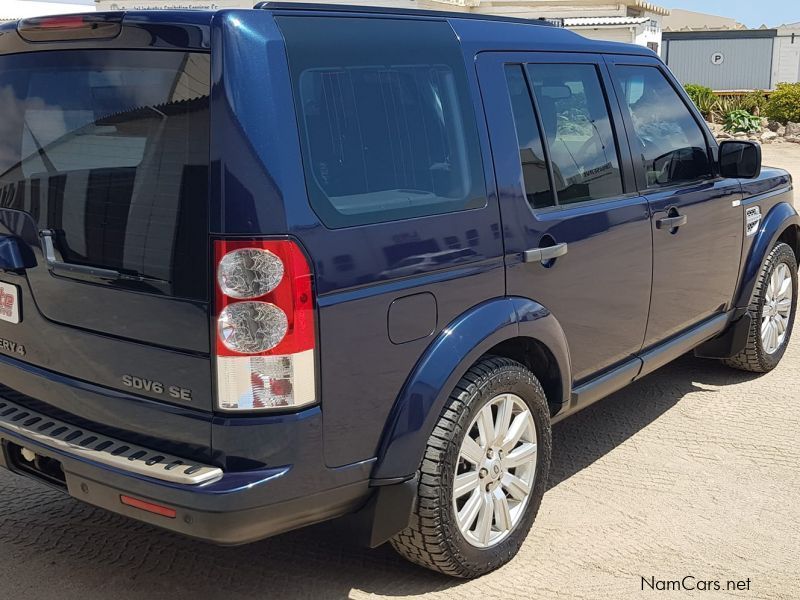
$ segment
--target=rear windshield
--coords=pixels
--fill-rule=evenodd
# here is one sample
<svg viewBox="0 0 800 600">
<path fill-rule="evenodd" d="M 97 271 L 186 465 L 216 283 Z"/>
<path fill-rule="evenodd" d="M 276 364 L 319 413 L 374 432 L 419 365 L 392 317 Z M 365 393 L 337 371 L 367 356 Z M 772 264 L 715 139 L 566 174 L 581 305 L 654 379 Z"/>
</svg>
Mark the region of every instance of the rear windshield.
<svg viewBox="0 0 800 600">
<path fill-rule="evenodd" d="M 0 57 L 0 206 L 28 212 L 40 228 L 54 230 L 56 257 L 63 262 L 104 268 L 120 272 L 126 276 L 106 284 L 138 291 L 201 300 L 207 298 L 207 243 L 210 67 L 208 54 L 156 51 L 78 51 L 44 52 Z"/>
</svg>

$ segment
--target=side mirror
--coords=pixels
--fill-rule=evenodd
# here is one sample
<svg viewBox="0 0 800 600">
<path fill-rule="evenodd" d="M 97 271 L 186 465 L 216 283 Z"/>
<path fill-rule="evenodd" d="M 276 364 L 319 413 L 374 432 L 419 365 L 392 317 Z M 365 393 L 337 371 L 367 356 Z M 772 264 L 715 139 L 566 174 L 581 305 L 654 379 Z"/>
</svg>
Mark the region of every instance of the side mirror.
<svg viewBox="0 0 800 600">
<path fill-rule="evenodd" d="M 750 141 L 729 140 L 721 143 L 719 149 L 719 159 L 720 173 L 723 177 L 753 179 L 760 175 L 762 159 L 760 144 Z"/>
</svg>

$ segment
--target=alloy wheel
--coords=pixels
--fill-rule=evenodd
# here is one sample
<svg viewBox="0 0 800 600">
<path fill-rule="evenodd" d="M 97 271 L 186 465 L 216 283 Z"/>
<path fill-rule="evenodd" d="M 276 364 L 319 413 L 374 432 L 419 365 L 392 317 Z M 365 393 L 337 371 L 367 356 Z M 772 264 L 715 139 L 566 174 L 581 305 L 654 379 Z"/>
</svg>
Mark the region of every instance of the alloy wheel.
<svg viewBox="0 0 800 600">
<path fill-rule="evenodd" d="M 529 408 L 519 396 L 507 393 L 498 395 L 482 407 L 471 423 L 461 445 L 453 489 L 453 506 L 460 531 L 469 544 L 479 548 L 491 547 L 508 536 L 524 515 L 535 481 L 537 461 L 537 437 L 535 421 Z"/>
<path fill-rule="evenodd" d="M 761 326 L 761 335 L 762 347 L 767 354 L 773 354 L 781 348 L 785 341 L 793 305 L 793 293 L 792 276 L 790 268 L 782 262 L 777 265 L 772 274 L 766 289 L 762 311 Z"/>
</svg>

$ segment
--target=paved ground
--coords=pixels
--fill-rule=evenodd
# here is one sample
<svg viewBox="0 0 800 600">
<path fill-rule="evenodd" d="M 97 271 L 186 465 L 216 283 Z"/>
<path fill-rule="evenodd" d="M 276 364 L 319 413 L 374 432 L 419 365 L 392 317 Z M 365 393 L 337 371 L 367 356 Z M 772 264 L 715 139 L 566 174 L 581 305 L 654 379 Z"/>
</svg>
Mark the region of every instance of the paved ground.
<svg viewBox="0 0 800 600">
<path fill-rule="evenodd" d="M 790 143 L 781 143 L 777 144 L 771 144 L 762 146 L 763 161 L 765 165 L 776 166 L 789 170 L 792 174 L 795 182 L 800 182 L 800 144 Z"/>
<path fill-rule="evenodd" d="M 242 548 L 224 549 L 189 541 L 86 506 L 47 488 L 6 473 L 0 473 L 0 599 L 190 599 L 391 597 L 424 595 L 428 598 L 537 598 L 620 599 L 653 596 L 641 579 L 672 580 L 688 577 L 721 581 L 721 592 L 675 592 L 664 597 L 800 598 L 800 340 L 798 336 L 776 372 L 759 377 L 728 370 L 715 362 L 686 357 L 555 427 L 553 476 L 537 521 L 518 558 L 499 571 L 474 582 L 453 581 L 404 563 L 387 547 L 372 551 L 356 548 L 337 525 L 322 525 Z M 800 146 L 765 147 L 766 163 L 787 165 L 800 175 Z M 727 580 L 742 581 L 749 591 L 724 592 Z"/>
</svg>

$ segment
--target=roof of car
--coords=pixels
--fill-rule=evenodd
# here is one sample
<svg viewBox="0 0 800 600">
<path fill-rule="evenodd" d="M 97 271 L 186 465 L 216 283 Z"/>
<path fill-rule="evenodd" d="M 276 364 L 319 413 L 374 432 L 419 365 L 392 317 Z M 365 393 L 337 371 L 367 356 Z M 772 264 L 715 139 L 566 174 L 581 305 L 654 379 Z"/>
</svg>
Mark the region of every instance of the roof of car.
<svg viewBox="0 0 800 600">
<path fill-rule="evenodd" d="M 544 19 L 526 19 L 503 16 L 410 8 L 399 8 L 379 6 L 326 4 L 314 3 L 262 1 L 255 5 L 255 9 L 264 9 L 280 13 L 291 13 L 366 16 L 391 15 L 409 17 L 447 19 L 456 29 L 462 44 L 476 51 L 495 50 L 518 51 L 585 52 L 615 54 L 632 54 L 656 56 L 652 50 L 638 45 L 589 39 Z"/>
<path fill-rule="evenodd" d="M 528 19 L 482 14 L 412 8 L 360 5 L 337 5 L 317 3 L 267 1 L 257 2 L 254 8 L 258 9 L 281 10 L 314 11 L 360 13 L 402 15 L 428 17 L 478 19 L 476 20 L 513 22 L 530 25 L 532 24 L 549 27 L 555 27 L 554 23 L 544 18 L 536 19 Z"/>
<path fill-rule="evenodd" d="M 290 2 L 259 2 L 254 8 L 279 13 L 342 15 L 370 17 L 389 15 L 400 15 L 406 18 L 445 19 L 453 26 L 466 52 L 502 51 L 517 52 L 543 51 L 552 52 L 575 52 L 656 56 L 654 52 L 645 47 L 631 44 L 589 39 L 543 19 L 523 19 L 503 16 L 417 9 Z M 237 18 L 246 18 L 247 13 L 255 14 L 259 10 L 249 9 L 199 10 L 170 9 L 164 10 L 129 11 L 112 13 L 87 13 L 95 17 L 124 15 L 123 23 L 130 24 L 194 23 L 203 26 L 209 25 L 215 14 L 237 14 Z M 12 22 L 0 24 L 0 36 L 15 29 L 18 23 Z"/>
</svg>

